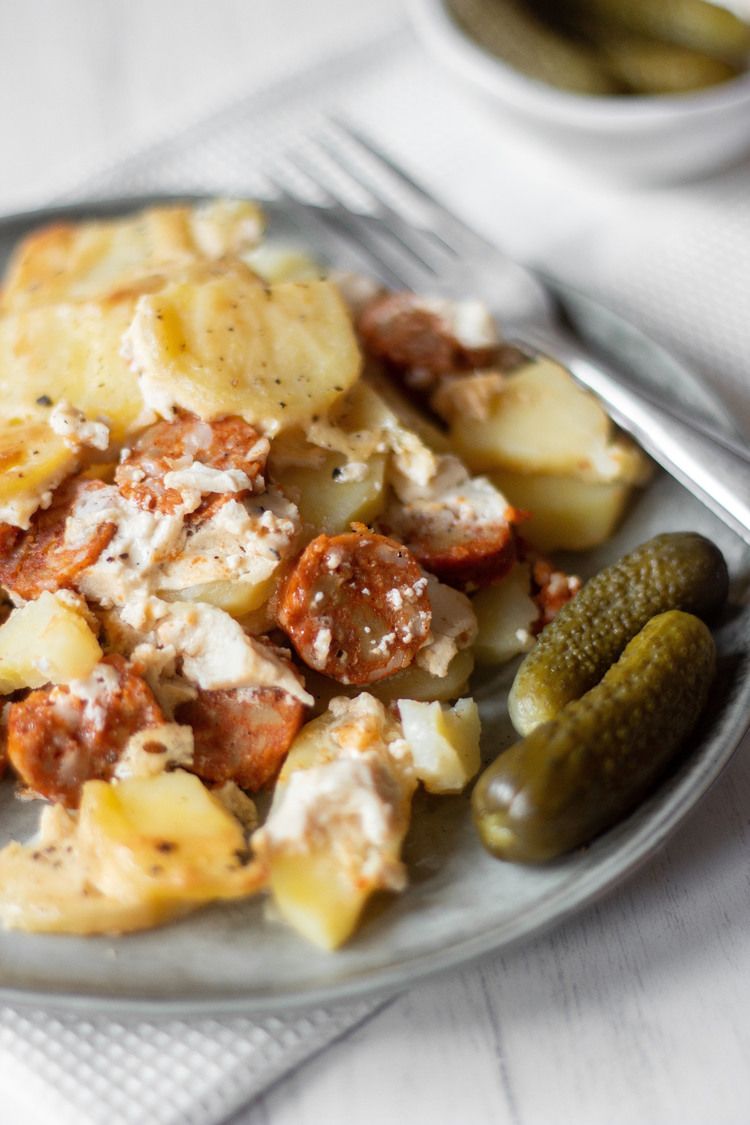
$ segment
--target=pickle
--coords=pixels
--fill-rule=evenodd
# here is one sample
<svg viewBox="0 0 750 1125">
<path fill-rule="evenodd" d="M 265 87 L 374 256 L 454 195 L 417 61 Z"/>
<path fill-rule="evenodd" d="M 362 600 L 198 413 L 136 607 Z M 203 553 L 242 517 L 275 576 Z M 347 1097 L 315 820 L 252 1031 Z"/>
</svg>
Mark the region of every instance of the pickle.
<svg viewBox="0 0 750 1125">
<path fill-rule="evenodd" d="M 483 0 L 449 0 L 448 7 L 454 18 L 472 38 L 488 51 L 536 80 L 576 92 L 587 94 L 606 94 L 618 92 L 618 84 L 606 71 L 589 48 L 557 34 L 515 0 L 493 0 L 492 4 Z"/>
<path fill-rule="evenodd" d="M 723 556 L 716 546 L 698 533 L 680 532 L 658 535 L 591 579 L 543 631 L 534 649 L 523 660 L 509 694 L 508 707 L 512 723 L 519 734 L 526 735 L 539 724 L 551 720 L 569 703 L 593 687 L 652 616 L 671 609 L 681 609 L 709 620 L 725 602 L 728 589 L 728 571 Z"/>
<path fill-rule="evenodd" d="M 616 37 L 598 39 L 598 44 L 603 58 L 608 66 L 633 93 L 642 95 L 665 94 L 681 94 L 719 84 L 737 76 L 738 69 L 730 63 L 686 47 L 628 36 Z"/>
<path fill-rule="evenodd" d="M 611 29 L 620 29 L 689 48 L 732 61 L 742 61 L 750 50 L 750 26 L 732 12 L 704 0 L 572 0 L 571 7 L 575 13 L 609 25 Z"/>
<path fill-rule="evenodd" d="M 675 610 L 652 617 L 597 686 L 562 710 L 557 719 L 543 725 L 501 755 L 482 773 L 472 796 L 474 820 L 483 845 L 498 858 L 527 863 L 542 863 L 584 844 L 631 812 L 661 777 L 693 727 L 705 703 L 715 667 L 715 646 L 707 626 L 694 615 Z"/>
</svg>

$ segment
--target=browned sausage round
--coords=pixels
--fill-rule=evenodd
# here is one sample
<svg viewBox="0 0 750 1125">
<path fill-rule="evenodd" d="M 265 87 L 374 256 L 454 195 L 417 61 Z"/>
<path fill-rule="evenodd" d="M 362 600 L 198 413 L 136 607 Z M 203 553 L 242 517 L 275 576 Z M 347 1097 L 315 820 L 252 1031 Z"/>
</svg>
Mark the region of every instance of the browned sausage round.
<svg viewBox="0 0 750 1125">
<path fill-rule="evenodd" d="M 242 788 L 255 792 L 273 781 L 303 720 L 304 707 L 301 702 L 282 690 L 270 687 L 250 687 L 228 690 L 198 691 L 196 699 L 179 705 L 175 715 L 176 722 L 190 724 L 194 733 L 194 758 L 192 771 L 204 780 L 219 783 L 233 781 Z"/>
<path fill-rule="evenodd" d="M 343 683 L 368 684 L 389 676 L 409 665 L 425 642 L 430 629 L 431 613 L 426 580 L 416 560 L 404 546 L 388 537 L 363 530 L 330 537 L 322 534 L 310 543 L 283 585 L 277 618 L 303 660 L 311 667 Z"/>
<path fill-rule="evenodd" d="M 96 561 L 115 533 L 115 526 L 111 523 L 103 523 L 91 528 L 88 537 L 75 547 L 66 546 L 64 541 L 66 522 L 75 504 L 85 493 L 106 487 L 101 482 L 76 476 L 68 479 L 55 491 L 50 507 L 36 512 L 27 531 L 10 528 L 15 535 L 9 534 L 4 524 L 0 540 L 0 584 L 22 598 L 29 600 L 37 597 L 43 592 L 71 588 L 79 573 Z"/>
<path fill-rule="evenodd" d="M 124 497 L 146 510 L 170 514 L 183 503 L 181 492 L 164 484 L 164 476 L 179 467 L 185 467 L 194 461 L 218 470 L 238 469 L 244 472 L 252 482 L 264 469 L 269 444 L 244 420 L 234 416 L 207 423 L 190 414 L 182 414 L 173 421 L 160 421 L 146 430 L 123 458 L 115 473 L 115 481 Z"/>
<path fill-rule="evenodd" d="M 114 654 L 105 657 L 102 663 L 115 669 L 118 678 L 114 690 L 102 690 L 97 699 L 89 703 L 75 695 L 65 686 L 47 687 L 31 692 L 25 699 L 10 706 L 8 722 L 8 758 L 21 780 L 28 788 L 52 801 L 73 808 L 79 805 L 82 784 L 89 779 L 109 779 L 130 737 L 138 731 L 165 722 L 164 715 L 144 679 L 132 671 L 121 656 Z"/>
<path fill-rule="evenodd" d="M 511 567 L 516 557 L 515 538 L 510 521 L 496 520 L 468 526 L 459 519 L 430 520 L 418 507 L 413 505 L 390 510 L 379 524 L 406 545 L 423 567 L 448 585 L 464 588 L 476 588 L 501 578 Z"/>
<path fill-rule="evenodd" d="M 433 311 L 423 299 L 412 293 L 400 292 L 380 294 L 369 301 L 359 316 L 358 327 L 365 349 L 374 357 L 382 359 L 398 368 L 411 369 L 415 368 L 436 376 L 455 371 L 487 366 L 496 359 L 497 347 L 467 348 L 453 335 L 450 326 L 437 311 Z"/>
</svg>

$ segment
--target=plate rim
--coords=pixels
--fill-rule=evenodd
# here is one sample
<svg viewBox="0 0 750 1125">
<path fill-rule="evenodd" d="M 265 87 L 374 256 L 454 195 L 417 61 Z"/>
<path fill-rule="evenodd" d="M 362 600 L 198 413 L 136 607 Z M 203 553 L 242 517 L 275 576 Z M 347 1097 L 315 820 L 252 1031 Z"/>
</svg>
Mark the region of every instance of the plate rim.
<svg viewBox="0 0 750 1125">
<path fill-rule="evenodd" d="M 732 718 L 720 752 L 703 764 L 697 779 L 685 778 L 668 803 L 646 817 L 610 860 L 615 870 L 597 868 L 584 872 L 571 888 L 564 884 L 523 914 L 532 919 L 519 933 L 517 921 L 506 938 L 498 937 L 496 924 L 474 936 L 461 938 L 443 950 L 416 952 L 392 966 L 364 970 L 359 976 L 270 997 L 249 994 L 190 997 L 183 995 L 150 996 L 142 993 L 129 996 L 102 988 L 89 992 L 79 989 L 0 985 L 0 1001 L 21 1008 L 41 1008 L 60 1013 L 167 1019 L 192 1015 L 230 1015 L 269 1016 L 306 1010 L 321 1005 L 338 1005 L 367 1000 L 385 1000 L 413 984 L 474 964 L 501 952 L 507 953 L 544 935 L 623 885 L 662 848 L 667 840 L 706 796 L 723 772 L 750 727 L 750 672 L 732 700 Z M 19 234 L 37 224 L 91 216 L 107 217 L 157 204 L 204 201 L 215 197 L 216 193 L 152 192 L 84 199 L 0 215 L 0 236 L 19 226 Z M 612 310 L 570 285 L 547 276 L 544 283 L 552 285 L 560 298 L 581 296 L 590 308 L 602 311 L 643 345 L 666 356 L 688 379 L 700 382 L 687 363 Z M 278 201 L 258 199 L 273 223 L 273 213 L 283 214 L 285 208 Z M 550 911 L 549 903 L 564 895 L 566 902 Z"/>
</svg>

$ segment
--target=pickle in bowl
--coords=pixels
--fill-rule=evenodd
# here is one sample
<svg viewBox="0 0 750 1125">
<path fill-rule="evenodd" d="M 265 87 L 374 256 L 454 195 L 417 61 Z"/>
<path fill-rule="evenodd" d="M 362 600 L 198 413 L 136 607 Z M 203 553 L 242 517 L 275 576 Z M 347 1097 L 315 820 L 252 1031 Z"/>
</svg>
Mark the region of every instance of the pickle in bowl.
<svg viewBox="0 0 750 1125">
<path fill-rule="evenodd" d="M 746 70 L 750 53 L 750 26 L 733 12 L 705 0 L 543 0 L 447 0 L 455 21 L 484 49 L 533 79 L 572 92 L 591 95 L 637 95 L 642 96 L 687 94 L 726 82 Z"/>
</svg>

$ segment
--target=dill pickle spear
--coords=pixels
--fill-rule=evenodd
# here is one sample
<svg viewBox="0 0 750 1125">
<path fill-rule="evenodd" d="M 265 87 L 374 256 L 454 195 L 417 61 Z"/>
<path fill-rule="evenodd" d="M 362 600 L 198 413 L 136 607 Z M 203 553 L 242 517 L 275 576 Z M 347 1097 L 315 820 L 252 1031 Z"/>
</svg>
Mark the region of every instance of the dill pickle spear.
<svg viewBox="0 0 750 1125">
<path fill-rule="evenodd" d="M 448 7 L 454 18 L 472 38 L 488 51 L 536 80 L 579 93 L 600 95 L 618 92 L 618 85 L 587 46 L 560 35 L 524 7 L 520 0 L 493 0 L 492 4 L 484 0 L 449 0 Z"/>
<path fill-rule="evenodd" d="M 540 726 L 497 758 L 482 774 L 472 795 L 474 821 L 484 846 L 498 858 L 525 863 L 542 863 L 584 844 L 631 812 L 660 778 L 692 729 L 703 707 L 715 669 L 715 645 L 706 624 L 693 615 L 674 610 L 655 616 L 629 643 L 619 661 L 610 668 L 603 680 L 583 697 L 567 705 L 555 720 Z"/>
<path fill-rule="evenodd" d="M 613 28 L 619 28 L 656 39 L 681 45 L 721 58 L 740 61 L 750 50 L 750 26 L 733 12 L 703 0 L 573 0 L 572 7 L 574 11 L 609 24 Z"/>
<path fill-rule="evenodd" d="M 633 93 L 642 95 L 679 94 L 701 89 L 727 81 L 738 75 L 738 68 L 726 61 L 680 45 L 657 42 L 640 37 L 623 36 L 599 37 L 598 44 L 602 57 L 610 68 Z"/>
<path fill-rule="evenodd" d="M 514 728 L 525 736 L 539 724 L 553 719 L 566 704 L 578 698 L 595 685 L 652 616 L 676 608 L 709 620 L 723 605 L 728 592 L 728 571 L 720 550 L 706 538 L 693 532 L 673 532 L 656 536 L 592 578 L 543 631 L 537 643 L 519 667 L 508 698 L 508 709 Z"/>
</svg>

